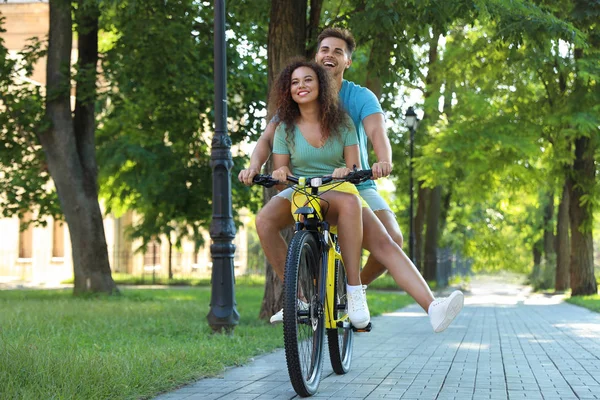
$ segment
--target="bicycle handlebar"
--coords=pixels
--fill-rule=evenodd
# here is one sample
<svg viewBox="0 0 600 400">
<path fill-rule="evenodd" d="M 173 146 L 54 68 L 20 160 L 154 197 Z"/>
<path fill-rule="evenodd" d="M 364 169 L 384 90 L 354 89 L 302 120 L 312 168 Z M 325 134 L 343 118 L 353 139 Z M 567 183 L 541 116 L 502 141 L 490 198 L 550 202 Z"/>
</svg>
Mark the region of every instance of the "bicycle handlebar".
<svg viewBox="0 0 600 400">
<path fill-rule="evenodd" d="M 343 178 L 335 178 L 335 180 L 346 181 L 354 184 L 358 184 L 372 178 L 372 170 L 360 170 L 352 172 Z M 261 174 L 254 176 L 253 183 L 269 188 L 282 182 L 273 179 L 271 175 Z M 306 187 L 319 187 L 334 180 L 333 176 L 326 176 L 308 177 L 305 179 L 306 183 Z M 299 183 L 300 178 L 293 176 L 287 176 L 287 181 L 297 184 Z"/>
</svg>

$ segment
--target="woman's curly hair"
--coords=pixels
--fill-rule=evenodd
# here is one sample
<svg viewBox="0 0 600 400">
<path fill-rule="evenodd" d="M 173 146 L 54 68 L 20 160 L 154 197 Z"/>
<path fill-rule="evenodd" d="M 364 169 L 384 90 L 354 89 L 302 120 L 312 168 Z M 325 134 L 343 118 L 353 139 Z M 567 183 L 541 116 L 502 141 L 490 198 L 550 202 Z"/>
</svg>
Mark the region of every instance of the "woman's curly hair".
<svg viewBox="0 0 600 400">
<path fill-rule="evenodd" d="M 317 100 L 320 105 L 320 111 L 321 127 L 324 141 L 330 138 L 341 139 L 341 128 L 348 127 L 351 122 L 349 117 L 340 105 L 337 88 L 325 68 L 312 61 L 307 61 L 303 59 L 294 59 L 281 71 L 271 90 L 269 104 L 269 120 L 275 118 L 286 124 L 287 141 L 293 143 L 294 124 L 300 119 L 300 112 L 298 104 L 293 99 L 291 93 L 291 78 L 294 71 L 301 67 L 308 67 L 314 71 L 319 85 L 319 92 Z"/>
</svg>

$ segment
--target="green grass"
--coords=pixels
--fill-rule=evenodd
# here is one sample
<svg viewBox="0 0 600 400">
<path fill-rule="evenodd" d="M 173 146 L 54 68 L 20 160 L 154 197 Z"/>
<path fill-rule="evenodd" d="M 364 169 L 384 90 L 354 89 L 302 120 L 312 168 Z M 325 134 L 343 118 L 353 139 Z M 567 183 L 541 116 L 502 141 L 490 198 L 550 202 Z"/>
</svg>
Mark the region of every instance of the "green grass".
<svg viewBox="0 0 600 400">
<path fill-rule="evenodd" d="M 113 272 L 112 277 L 117 285 L 157 285 L 180 286 L 211 286 L 211 278 L 208 277 L 204 278 L 178 278 L 169 279 L 162 276 L 157 276 L 153 279 L 152 274 L 138 275 L 134 275 L 123 273 Z M 244 275 L 235 277 L 237 285 L 256 286 L 264 287 L 265 279 L 265 275 Z M 74 280 L 71 278 L 60 283 L 69 284 L 73 284 Z"/>
<path fill-rule="evenodd" d="M 567 302 L 589 309 L 596 312 L 600 312 L 600 293 L 595 295 L 570 297 L 566 299 Z"/>
<path fill-rule="evenodd" d="M 253 356 L 282 347 L 282 326 L 272 326 L 257 319 L 263 293 L 263 286 L 238 286 L 236 290 L 237 308 L 241 316 L 239 324 L 231 335 L 213 334 L 206 321 L 210 299 L 210 287 L 155 289 L 122 289 L 122 296 L 83 298 L 74 298 L 69 290 L 44 290 L 0 291 L 0 399 L 128 399 L 147 398 L 199 378 L 219 374 L 225 367 L 244 364 Z M 368 300 L 372 315 L 394 310 L 412 302 L 411 298 L 397 293 L 368 291 Z"/>
</svg>

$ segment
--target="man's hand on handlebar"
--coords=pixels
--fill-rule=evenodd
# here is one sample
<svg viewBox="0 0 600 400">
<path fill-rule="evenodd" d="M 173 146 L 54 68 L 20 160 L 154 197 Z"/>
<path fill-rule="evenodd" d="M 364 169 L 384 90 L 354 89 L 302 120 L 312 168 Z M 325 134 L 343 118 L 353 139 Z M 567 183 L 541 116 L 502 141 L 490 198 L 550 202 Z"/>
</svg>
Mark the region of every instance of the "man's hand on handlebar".
<svg viewBox="0 0 600 400">
<path fill-rule="evenodd" d="M 250 187 L 253 183 L 253 177 L 260 173 L 259 172 L 256 168 L 249 167 L 251 168 L 245 169 L 240 171 L 238 178 L 242 183 Z"/>
<path fill-rule="evenodd" d="M 392 168 L 392 164 L 386 161 L 381 161 L 383 162 L 378 162 L 373 164 L 372 167 L 373 175 L 373 179 L 378 179 L 382 177 L 385 177 L 391 174 Z"/>
</svg>

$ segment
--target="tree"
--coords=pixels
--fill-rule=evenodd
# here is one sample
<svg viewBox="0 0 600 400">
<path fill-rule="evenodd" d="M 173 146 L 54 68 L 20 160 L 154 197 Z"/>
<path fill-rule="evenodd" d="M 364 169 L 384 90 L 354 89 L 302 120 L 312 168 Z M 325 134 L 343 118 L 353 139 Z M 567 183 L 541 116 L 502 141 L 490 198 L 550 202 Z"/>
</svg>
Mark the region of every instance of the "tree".
<svg viewBox="0 0 600 400">
<path fill-rule="evenodd" d="M 0 118 L 2 140 L 6 145 L 0 157 L 0 166 L 3 172 L 0 183 L 7 196 L 0 201 L 3 216 L 22 215 L 25 210 L 37 209 L 37 219 L 33 223 L 45 224 L 45 217 L 51 215 L 60 219 L 64 213 L 71 237 L 75 282 L 74 293 L 97 292 L 116 293 L 117 289 L 111 276 L 101 213 L 97 195 L 97 172 L 94 143 L 95 125 L 94 111 L 97 52 L 97 23 L 98 13 L 93 2 L 87 3 L 82 0 L 77 3 L 75 13 L 79 38 L 79 61 L 75 78 L 77 91 L 75 111 L 71 110 L 71 92 L 72 4 L 68 1 L 50 1 L 50 29 L 48 51 L 43 50 L 43 43 L 35 40 L 22 52 L 20 61 L 10 60 L 4 47 L 0 46 L 2 65 L 2 103 L 6 107 Z M 44 54 L 48 54 L 46 97 L 42 88 L 28 83 L 26 78 L 31 75 L 35 62 Z M 49 189 L 51 179 L 56 190 Z"/>
<path fill-rule="evenodd" d="M 97 54 L 98 11 L 94 2 L 78 1 L 76 13 L 79 40 L 78 48 L 80 56 L 77 77 L 77 100 L 73 117 L 70 104 L 71 84 L 70 62 L 72 43 L 72 13 L 71 2 L 67 0 L 51 0 L 50 5 L 50 27 L 48 48 L 46 114 L 51 125 L 39 134 L 39 140 L 43 148 L 50 173 L 55 184 L 59 200 L 69 229 L 72 246 L 75 279 L 74 292 L 78 294 L 90 291 L 112 293 L 118 291 L 112 278 L 109 264 L 101 210 L 98 203 L 97 172 L 95 153 L 95 119 L 94 115 Z"/>
<path fill-rule="evenodd" d="M 570 282 L 573 296 L 595 294 L 598 290 L 594 274 L 593 245 L 592 228 L 594 211 L 598 202 L 595 198 L 596 174 L 595 154 L 600 145 L 598 137 L 600 121 L 597 111 L 597 105 L 600 99 L 597 82 L 600 77 L 597 63 L 600 52 L 600 34 L 597 30 L 597 22 L 600 17 L 600 1 L 575 0 L 573 4 L 571 19 L 576 26 L 587 34 L 589 46 L 575 45 L 574 58 L 577 64 L 575 70 L 576 77 L 573 98 L 579 100 L 578 104 L 584 108 L 575 112 L 573 124 L 577 131 L 574 141 L 574 160 L 572 169 L 567 178 L 570 203 L 569 213 L 571 224 L 571 251 Z"/>
<path fill-rule="evenodd" d="M 102 25 L 106 33 L 102 64 L 106 86 L 102 101 L 105 108 L 99 135 L 99 158 L 101 162 L 101 193 L 110 209 L 118 214 L 133 210 L 141 218 L 129 230 L 130 237 L 142 239 L 142 252 L 154 238 L 162 238 L 171 246 L 179 247 L 184 239 L 192 240 L 197 248 L 203 244 L 202 229 L 208 226 L 211 216 L 212 192 L 204 190 L 211 185 L 209 135 L 213 111 L 213 8 L 192 1 L 166 2 L 146 0 L 128 3 L 109 3 L 103 11 Z M 258 48 L 255 30 L 248 19 L 250 4 L 238 0 L 229 10 L 228 26 L 235 29 L 227 43 L 230 131 L 234 145 L 257 131 L 260 120 L 255 114 L 263 105 L 265 80 L 263 65 L 254 62 Z M 252 204 L 252 192 L 233 183 L 234 211 L 242 204 Z M 238 155 L 233 159 L 238 168 L 245 158 Z M 252 54 L 242 43 L 250 40 L 253 45 Z"/>
<path fill-rule="evenodd" d="M 569 214 L 569 193 L 567 185 L 563 185 L 562 193 L 559 205 L 557 220 L 556 251 L 557 249 L 555 284 L 555 291 L 566 291 L 570 286 L 570 255 Z"/>
</svg>

